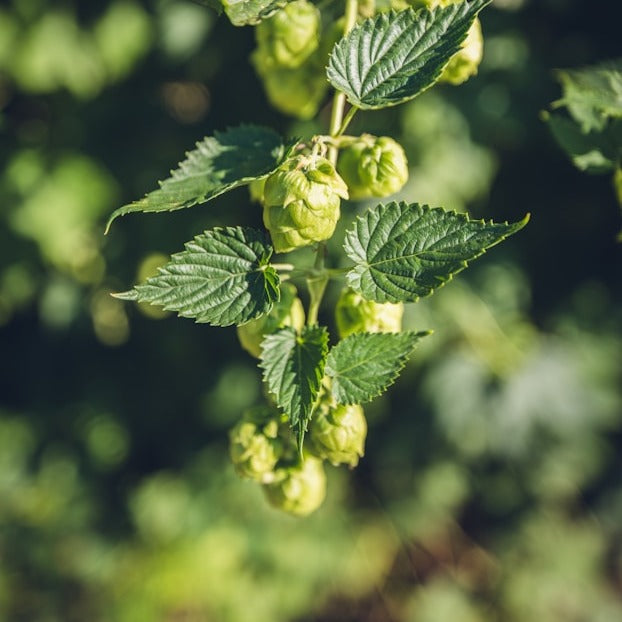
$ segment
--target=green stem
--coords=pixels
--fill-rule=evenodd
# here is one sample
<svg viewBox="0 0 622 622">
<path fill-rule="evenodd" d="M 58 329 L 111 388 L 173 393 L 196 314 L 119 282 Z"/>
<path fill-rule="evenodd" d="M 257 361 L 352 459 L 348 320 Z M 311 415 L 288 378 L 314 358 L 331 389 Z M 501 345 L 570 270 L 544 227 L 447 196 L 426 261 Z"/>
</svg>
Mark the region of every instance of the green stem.
<svg viewBox="0 0 622 622">
<path fill-rule="evenodd" d="M 310 296 L 309 308 L 307 318 L 307 324 L 311 326 L 317 323 L 318 313 L 329 277 L 328 271 L 324 270 L 324 263 L 326 251 L 326 246 L 325 242 L 320 242 L 317 249 L 314 269 L 318 275 L 307 279 Z M 345 93 L 336 92 L 333 101 L 329 130 L 330 136 L 338 136 L 346 127 L 356 112 L 355 108 L 351 109 L 344 121 L 344 111 L 346 100 Z M 355 26 L 358 13 L 358 0 L 346 0 L 345 12 L 344 37 Z M 329 149 L 328 157 L 334 166 L 337 160 L 338 149 L 334 146 Z"/>
<path fill-rule="evenodd" d="M 333 100 L 333 104 L 329 129 L 330 136 L 338 136 L 344 131 L 355 112 L 351 109 L 348 114 L 345 125 L 343 117 L 346 100 L 345 94 L 341 92 L 336 92 Z M 352 29 L 355 26 L 358 12 L 358 0 L 346 0 L 345 13 L 344 36 L 348 34 Z M 336 148 L 332 147 L 329 151 L 329 159 L 335 165 L 338 152 Z"/>
</svg>

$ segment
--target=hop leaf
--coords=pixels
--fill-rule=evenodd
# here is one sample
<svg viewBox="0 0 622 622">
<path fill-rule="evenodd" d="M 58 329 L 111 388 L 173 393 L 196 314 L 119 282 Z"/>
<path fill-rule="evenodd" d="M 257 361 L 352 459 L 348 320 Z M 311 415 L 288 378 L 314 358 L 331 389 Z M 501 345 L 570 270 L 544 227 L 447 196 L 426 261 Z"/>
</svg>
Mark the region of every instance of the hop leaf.
<svg viewBox="0 0 622 622">
<path fill-rule="evenodd" d="M 367 211 L 346 234 L 344 247 L 349 257 L 355 262 L 355 267 L 345 276 L 348 285 L 367 299 L 379 302 L 415 302 L 419 297 L 427 296 L 457 273 L 467 267 L 467 262 L 481 255 L 488 249 L 519 230 L 528 222 L 528 216 L 516 223 L 497 223 L 480 220 L 470 220 L 467 215 L 416 204 L 394 203 L 379 205 Z"/>
<path fill-rule="evenodd" d="M 166 310 L 172 310 L 184 317 L 195 318 L 197 322 L 221 326 L 244 323 L 268 312 L 279 297 L 279 278 L 277 273 L 268 263 L 273 251 L 262 232 L 246 228 L 235 227 L 207 231 L 186 244 L 184 251 L 173 256 L 170 262 L 160 269 L 158 274 L 128 292 L 115 295 L 119 298 L 160 305 Z"/>
<path fill-rule="evenodd" d="M 186 159 L 179 164 L 179 168 L 171 172 L 171 176 L 160 183 L 160 188 L 147 194 L 144 198 L 122 207 L 113 212 L 107 224 L 106 232 L 117 217 L 134 212 L 156 212 L 171 211 L 190 207 L 207 201 L 236 187 L 250 182 L 273 171 L 288 155 L 292 146 L 286 146 L 279 135 L 272 130 L 256 126 L 247 125 L 215 133 L 213 137 L 207 137 L 197 144 L 197 148 L 187 154 Z"/>
<path fill-rule="evenodd" d="M 301 450 L 304 437 L 321 384 L 328 347 L 328 335 L 325 327 L 305 326 L 299 336 L 292 328 L 285 328 L 276 333 L 267 336 L 262 343 L 262 352 L 260 366 L 264 371 L 264 379 L 275 398 L 278 405 L 289 418 L 290 424 L 297 432 L 298 444 Z"/>
<path fill-rule="evenodd" d="M 419 340 L 430 333 L 403 332 L 395 334 L 376 334 L 364 333 L 354 334 L 338 343 L 329 353 L 325 370 L 326 374 L 331 380 L 331 391 L 334 398 L 339 404 L 356 404 L 368 402 L 382 393 L 394 382 Z"/>
<path fill-rule="evenodd" d="M 492 0 L 474 0 L 432 9 L 408 10 L 397 12 L 391 11 L 366 20 L 357 26 L 334 47 L 327 70 L 328 79 L 335 88 L 345 93 L 349 101 L 355 106 L 365 109 L 376 109 L 395 105 L 412 99 L 436 82 L 450 59 L 459 50 L 476 16 Z"/>
</svg>

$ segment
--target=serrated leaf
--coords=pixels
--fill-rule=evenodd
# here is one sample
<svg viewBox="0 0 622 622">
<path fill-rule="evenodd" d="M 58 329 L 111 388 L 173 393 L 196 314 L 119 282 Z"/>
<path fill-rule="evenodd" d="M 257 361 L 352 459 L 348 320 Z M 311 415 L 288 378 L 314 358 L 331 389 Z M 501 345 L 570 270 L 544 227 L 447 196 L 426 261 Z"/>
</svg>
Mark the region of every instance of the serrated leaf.
<svg viewBox="0 0 622 622">
<path fill-rule="evenodd" d="M 414 98 L 437 81 L 447 63 L 459 49 L 477 15 L 492 0 L 473 0 L 431 9 L 392 11 L 365 20 L 338 42 L 330 56 L 327 75 L 334 88 L 345 93 L 347 98 L 353 105 L 363 109 L 376 109 L 396 105 Z"/>
<path fill-rule="evenodd" d="M 116 297 L 161 305 L 166 310 L 176 311 L 182 317 L 194 318 L 198 322 L 221 326 L 244 323 L 267 313 L 279 296 L 279 278 L 277 273 L 268 263 L 273 251 L 264 233 L 250 228 L 217 228 L 195 237 L 193 241 L 186 243 L 185 250 L 172 256 L 171 261 L 160 269 L 158 274 L 132 290 Z"/>
<path fill-rule="evenodd" d="M 325 373 L 332 379 L 331 391 L 336 401 L 341 404 L 358 404 L 368 402 L 385 391 L 396 379 L 419 340 L 430 332 L 409 332 L 397 333 L 360 333 L 351 335 L 332 348 L 327 358 Z"/>
<path fill-rule="evenodd" d="M 233 25 L 237 26 L 254 25 L 269 17 L 279 9 L 286 5 L 291 0 L 226 0 L 223 2 L 225 11 Z"/>
<path fill-rule="evenodd" d="M 245 125 L 222 132 L 216 132 L 213 137 L 206 137 L 196 145 L 196 149 L 186 154 L 186 159 L 179 164 L 179 168 L 172 171 L 170 177 L 160 183 L 160 188 L 147 194 L 144 198 L 122 207 L 113 212 L 107 224 L 106 232 L 117 217 L 134 212 L 154 212 L 171 211 L 190 207 L 207 201 L 238 186 L 246 184 L 271 172 L 281 163 L 290 150 L 277 133 L 270 129 L 257 126 Z"/>
<path fill-rule="evenodd" d="M 581 126 L 584 133 L 593 130 L 603 130 L 609 118 L 622 118 L 622 59 L 608 61 L 596 66 L 570 70 L 560 70 L 555 73 L 562 86 L 563 94 L 561 99 L 553 104 L 553 107 L 566 106 L 570 114 Z"/>
<path fill-rule="evenodd" d="M 486 250 L 522 228 L 528 222 L 529 216 L 514 224 L 488 222 L 481 220 L 472 220 L 465 214 L 414 204 L 392 202 L 386 205 L 378 205 L 357 219 L 346 235 L 344 245 L 347 254 L 357 265 L 346 274 L 347 284 L 368 299 L 378 302 L 415 302 L 420 297 L 427 296 L 467 266 L 467 262 L 483 254 Z"/>
<path fill-rule="evenodd" d="M 305 326 L 299 336 L 293 328 L 285 328 L 274 334 L 267 336 L 262 343 L 262 352 L 260 366 L 264 371 L 263 377 L 270 391 L 275 397 L 277 404 L 289 418 L 290 424 L 296 431 L 300 449 L 321 384 L 328 348 L 328 335 L 325 327 L 313 326 Z"/>
</svg>

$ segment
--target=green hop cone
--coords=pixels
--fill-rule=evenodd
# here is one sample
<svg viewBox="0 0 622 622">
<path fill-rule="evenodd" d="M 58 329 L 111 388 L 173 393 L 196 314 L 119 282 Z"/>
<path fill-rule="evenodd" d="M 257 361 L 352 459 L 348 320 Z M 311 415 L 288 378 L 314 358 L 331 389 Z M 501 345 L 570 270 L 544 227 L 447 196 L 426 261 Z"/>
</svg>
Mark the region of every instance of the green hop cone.
<svg viewBox="0 0 622 622">
<path fill-rule="evenodd" d="M 480 20 L 476 18 L 471 27 L 460 49 L 450 60 L 446 66 L 441 76 L 439 81 L 457 85 L 462 83 L 477 73 L 483 54 L 483 39 Z"/>
<path fill-rule="evenodd" d="M 296 288 L 287 282 L 281 286 L 281 297 L 269 313 L 236 328 L 238 337 L 243 348 L 253 356 L 259 358 L 261 354 L 261 344 L 266 335 L 272 334 L 281 328 L 288 326 L 300 331 L 304 325 L 305 319 L 304 309 L 301 301 L 297 296 Z"/>
<path fill-rule="evenodd" d="M 320 14 L 318 10 L 312 3 L 305 0 L 296 0 L 289 3 L 271 17 L 260 22 L 256 28 L 257 54 L 261 56 L 265 65 L 272 68 L 283 68 L 294 69 L 300 67 L 319 46 Z"/>
<path fill-rule="evenodd" d="M 316 114 L 328 90 L 328 83 L 325 76 L 325 69 L 319 61 L 319 55 L 314 55 L 306 62 L 296 69 L 276 68 L 265 64 L 264 59 L 259 55 L 253 54 L 251 58 L 258 74 L 261 78 L 269 101 L 275 108 L 284 113 L 305 120 L 313 118 Z"/>
<path fill-rule="evenodd" d="M 364 456 L 364 445 L 367 432 L 367 426 L 362 407 L 358 405 L 340 405 L 332 408 L 328 406 L 320 407 L 311 422 L 310 435 L 314 450 L 318 456 L 329 461 L 334 465 L 347 464 L 351 467 L 357 466 L 360 457 Z"/>
<path fill-rule="evenodd" d="M 360 199 L 368 197 L 386 197 L 400 190 L 408 180 L 408 164 L 403 148 L 393 139 L 389 137 L 377 137 L 365 134 L 357 140 L 340 151 L 337 166 L 338 171 L 348 186 L 350 199 Z"/>
<path fill-rule="evenodd" d="M 272 481 L 276 465 L 283 453 L 283 445 L 282 440 L 279 436 L 279 420 L 270 409 L 261 407 L 248 410 L 242 418 L 230 431 L 230 456 L 236 472 L 242 477 L 265 483 Z"/>
<path fill-rule="evenodd" d="M 481 24 L 478 18 L 476 18 L 469 31 L 466 38 L 463 42 L 461 48 L 450 60 L 446 66 L 439 80 L 439 81 L 457 85 L 462 83 L 477 73 L 483 54 L 483 40 Z M 416 9 L 424 7 L 431 8 L 438 6 L 445 6 L 462 2 L 464 0 L 408 0 L 408 4 Z"/>
<path fill-rule="evenodd" d="M 282 467 L 276 470 L 274 480 L 264 486 L 264 492 L 269 503 L 274 507 L 295 516 L 305 516 L 316 510 L 323 502 L 326 492 L 326 476 L 320 459 L 307 455 L 304 460 L 292 466 Z"/>
<path fill-rule="evenodd" d="M 371 333 L 392 332 L 400 332 L 404 307 L 402 303 L 378 303 L 367 300 L 353 290 L 347 288 L 342 291 L 335 309 L 335 317 L 339 334 L 342 339 L 354 333 L 367 332 Z"/>
<path fill-rule="evenodd" d="M 297 156 L 288 160 L 267 178 L 264 189 L 264 201 L 263 222 L 270 233 L 275 250 L 280 253 L 289 251 L 328 239 L 332 236 L 340 215 L 340 198 L 348 198 L 348 191 L 345 183 L 328 159 L 316 156 Z"/>
</svg>

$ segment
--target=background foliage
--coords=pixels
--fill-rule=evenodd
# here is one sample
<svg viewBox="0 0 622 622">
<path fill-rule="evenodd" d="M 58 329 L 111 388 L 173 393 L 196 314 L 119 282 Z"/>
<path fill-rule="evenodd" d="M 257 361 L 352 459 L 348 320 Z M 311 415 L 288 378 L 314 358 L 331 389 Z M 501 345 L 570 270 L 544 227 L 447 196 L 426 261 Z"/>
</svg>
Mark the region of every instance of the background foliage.
<svg viewBox="0 0 622 622">
<path fill-rule="evenodd" d="M 608 180 L 579 173 L 556 146 L 538 113 L 560 95 L 551 70 L 594 63 L 621 55 L 616 20 L 607 18 L 611 3 L 574 0 L 498 0 L 481 15 L 486 45 L 481 74 L 459 88 L 439 87 L 389 112 L 363 112 L 353 121 L 352 132 L 390 133 L 404 145 L 412 168 L 408 184 L 396 199 L 469 210 L 474 216 L 514 221 L 531 211 L 531 224 L 429 299 L 408 307 L 405 329 L 436 330 L 421 343 L 392 392 L 367 408 L 370 429 L 366 457 L 352 474 L 331 470 L 328 502 L 308 520 L 289 519 L 266 506 L 256 486 L 237 480 L 227 458 L 227 430 L 261 394 L 255 363 L 237 344 L 235 330 L 196 325 L 109 297 L 141 279 L 199 230 L 228 225 L 258 226 L 261 213 L 241 188 L 193 211 L 122 218 L 104 238 L 104 223 L 114 209 L 144 195 L 201 137 L 243 122 L 271 125 L 288 135 L 315 132 L 312 122 L 292 122 L 269 109 L 248 58 L 254 46 L 252 28 L 236 28 L 204 7 L 185 0 L 91 2 L 12 0 L 0 8 L 0 619 L 12 622 L 93 621 L 408 621 L 613 622 L 622 618 L 622 486 L 619 479 L 622 414 L 621 250 L 615 239 L 621 220 Z M 343 209 L 350 221 L 358 207 L 353 204 Z"/>
</svg>

